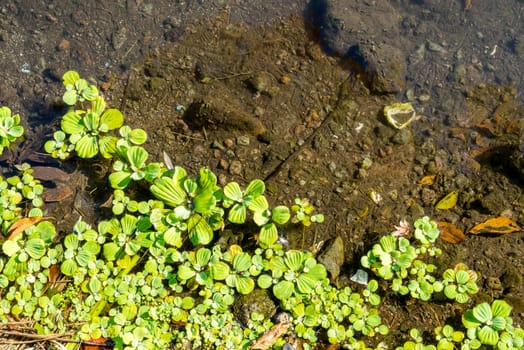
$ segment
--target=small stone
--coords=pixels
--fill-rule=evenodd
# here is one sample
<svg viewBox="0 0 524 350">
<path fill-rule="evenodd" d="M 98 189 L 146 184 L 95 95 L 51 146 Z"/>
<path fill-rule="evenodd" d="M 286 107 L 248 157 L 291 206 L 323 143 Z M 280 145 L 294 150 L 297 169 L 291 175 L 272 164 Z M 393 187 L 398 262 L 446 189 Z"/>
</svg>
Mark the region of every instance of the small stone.
<svg viewBox="0 0 524 350">
<path fill-rule="evenodd" d="M 57 46 L 57 50 L 60 51 L 64 51 L 70 48 L 70 42 L 68 40 L 64 39 L 63 38 Z"/>
<path fill-rule="evenodd" d="M 289 76 L 285 75 L 280 78 L 280 82 L 285 85 L 287 85 L 291 80 L 291 78 Z"/>
<path fill-rule="evenodd" d="M 341 267 L 344 263 L 344 243 L 341 237 L 337 235 L 337 237 L 327 242 L 324 249 L 323 249 L 318 258 L 318 261 L 324 265 L 329 273 L 332 282 L 336 280 L 339 276 Z"/>
<path fill-rule="evenodd" d="M 249 136 L 245 135 L 243 135 L 238 137 L 237 138 L 237 144 L 243 146 L 247 146 L 251 143 L 250 142 Z"/>
<path fill-rule="evenodd" d="M 216 140 L 212 142 L 211 147 L 212 148 L 214 149 L 225 150 L 225 148 L 223 144 Z"/>
<path fill-rule="evenodd" d="M 333 173 L 334 173 L 337 167 L 336 166 L 335 162 L 331 162 L 328 164 L 328 168 L 332 174 Z"/>
<path fill-rule="evenodd" d="M 241 162 L 237 160 L 232 160 L 229 166 L 229 173 L 232 175 L 240 175 L 242 172 L 242 166 Z"/>
<path fill-rule="evenodd" d="M 221 169 L 228 169 L 229 165 L 229 163 L 225 158 L 224 160 L 223 158 L 219 160 L 218 168 L 219 167 Z"/>
<path fill-rule="evenodd" d="M 488 288 L 492 289 L 494 291 L 502 291 L 503 289 L 502 284 L 499 278 L 497 277 L 488 277 L 486 280 L 486 284 Z"/>
<path fill-rule="evenodd" d="M 232 139 L 228 138 L 223 141 L 223 145 L 228 148 L 230 148 L 234 145 L 234 141 Z"/>
<path fill-rule="evenodd" d="M 430 100 L 430 95 L 426 94 L 423 94 L 419 96 L 418 99 L 421 102 L 426 102 Z"/>
</svg>

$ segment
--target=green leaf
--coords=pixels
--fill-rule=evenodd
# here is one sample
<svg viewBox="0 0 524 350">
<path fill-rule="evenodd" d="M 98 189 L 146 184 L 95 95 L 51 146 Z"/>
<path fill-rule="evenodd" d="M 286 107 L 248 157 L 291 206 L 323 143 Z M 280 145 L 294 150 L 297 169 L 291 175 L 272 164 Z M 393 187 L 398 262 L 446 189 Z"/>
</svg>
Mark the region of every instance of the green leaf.
<svg viewBox="0 0 524 350">
<path fill-rule="evenodd" d="M 98 142 L 100 153 L 104 158 L 109 159 L 113 157 L 117 152 L 116 150 L 117 138 L 113 136 L 107 135 L 103 135 L 99 137 Z"/>
<path fill-rule="evenodd" d="M 71 90 L 67 90 L 63 95 L 63 100 L 67 105 L 72 106 L 76 104 L 78 97 L 77 91 L 73 89 L 69 89 Z"/>
<path fill-rule="evenodd" d="M 148 157 L 148 152 L 143 148 L 139 146 L 132 146 L 127 152 L 127 156 L 131 166 L 139 169 L 143 168 Z"/>
<path fill-rule="evenodd" d="M 266 247 L 270 246 L 275 243 L 278 239 L 278 232 L 275 224 L 273 223 L 268 223 L 270 224 L 265 224 L 261 229 L 259 237 L 259 241 L 262 247 Z"/>
<path fill-rule="evenodd" d="M 246 295 L 252 292 L 255 286 L 254 282 L 251 278 L 244 276 L 234 275 L 235 281 L 235 287 L 237 291 L 241 294 Z"/>
<path fill-rule="evenodd" d="M 216 202 L 216 199 L 211 191 L 206 191 L 201 193 L 194 198 L 192 202 L 195 212 L 197 212 L 201 214 L 206 215 L 210 214 Z"/>
<path fill-rule="evenodd" d="M 499 339 L 499 336 L 497 331 L 488 326 L 483 326 L 478 332 L 478 338 L 481 342 L 482 344 L 491 345 L 496 345 Z"/>
<path fill-rule="evenodd" d="M 303 263 L 305 259 L 305 257 L 304 253 L 298 250 L 290 250 L 286 252 L 286 255 L 284 259 L 285 263 L 288 267 L 290 269 L 294 271 L 298 271 L 303 267 Z"/>
<path fill-rule="evenodd" d="M 246 219 L 247 214 L 246 212 L 246 208 L 243 204 L 237 203 L 232 207 L 230 209 L 228 215 L 228 220 L 233 223 L 240 224 L 244 223 Z"/>
<path fill-rule="evenodd" d="M 273 281 L 272 277 L 266 274 L 263 274 L 259 276 L 257 280 L 257 284 L 260 288 L 265 289 L 269 288 L 273 283 Z"/>
<path fill-rule="evenodd" d="M 74 111 L 70 111 L 64 115 L 61 122 L 61 128 L 65 133 L 70 134 L 76 134 L 81 133 L 87 131 L 82 121 L 82 117 Z"/>
<path fill-rule="evenodd" d="M 155 197 L 161 200 L 172 207 L 176 207 L 185 203 L 186 198 L 186 194 L 183 190 L 173 179 L 166 177 L 162 177 L 154 182 L 154 183 L 150 188 L 150 190 Z"/>
<path fill-rule="evenodd" d="M 307 274 L 300 274 L 297 279 L 297 289 L 302 293 L 307 294 L 311 292 L 314 288 L 318 282 L 319 281 L 315 279 L 311 276 Z"/>
<path fill-rule="evenodd" d="M 131 180 L 131 173 L 126 171 L 117 171 L 119 172 L 114 172 L 109 175 L 109 181 L 113 189 L 122 189 L 126 188 L 129 184 Z"/>
<path fill-rule="evenodd" d="M 113 242 L 110 242 L 103 245 L 103 252 L 104 258 L 108 261 L 114 261 L 117 257 L 118 252 L 119 254 L 120 248 L 117 244 Z"/>
<path fill-rule="evenodd" d="M 85 88 L 81 90 L 81 94 L 83 98 L 89 101 L 93 101 L 97 96 L 98 98 L 98 90 L 95 85 L 90 85 Z"/>
<path fill-rule="evenodd" d="M 292 282 L 290 281 L 284 280 L 277 283 L 277 284 L 273 286 L 273 295 L 280 300 L 285 300 L 289 298 L 292 294 L 294 290 L 294 286 Z"/>
<path fill-rule="evenodd" d="M 254 179 L 256 180 L 252 180 L 248 186 L 245 191 L 245 196 L 249 196 L 256 197 L 263 194 L 265 190 L 265 185 L 263 181 L 258 179 Z"/>
<path fill-rule="evenodd" d="M 194 246 L 199 244 L 206 245 L 210 243 L 213 238 L 213 232 L 211 228 L 204 218 L 197 214 L 193 214 L 189 219 L 187 223 L 189 237 Z"/>
<path fill-rule="evenodd" d="M 489 304 L 485 303 L 481 303 L 472 309 L 473 316 L 474 316 L 476 320 L 480 321 L 482 323 L 487 323 L 491 320 L 493 316 L 491 308 Z"/>
<path fill-rule="evenodd" d="M 206 248 L 199 248 L 196 253 L 196 264 L 201 265 L 199 266 L 203 267 L 208 264 L 209 261 L 211 257 L 211 250 L 210 250 Z"/>
<path fill-rule="evenodd" d="M 281 205 L 283 206 L 278 206 L 272 209 L 272 220 L 277 223 L 281 225 L 283 225 L 288 222 L 289 218 L 290 220 L 290 215 L 289 208 L 286 206 Z"/>
<path fill-rule="evenodd" d="M 177 248 L 179 248 L 182 246 L 183 242 L 182 238 L 181 233 L 178 229 L 174 227 L 170 227 L 169 229 L 164 232 L 164 239 L 166 243 Z"/>
<path fill-rule="evenodd" d="M 129 134 L 129 140 L 134 144 L 139 145 L 144 144 L 147 139 L 147 134 L 143 129 L 137 128 L 138 129 L 133 129 Z"/>
<path fill-rule="evenodd" d="M 195 276 L 196 272 L 191 268 L 187 266 L 183 265 L 180 265 L 178 268 L 177 277 L 178 275 L 179 280 L 183 281 L 188 280 L 194 276 Z"/>
<path fill-rule="evenodd" d="M 64 86 L 70 85 L 74 85 L 76 81 L 80 79 L 80 74 L 79 76 L 78 72 L 72 70 L 68 70 L 70 71 L 65 72 L 62 77 Z"/>
<path fill-rule="evenodd" d="M 102 115 L 100 119 L 100 127 L 105 126 L 108 130 L 112 130 L 121 127 L 123 123 L 124 119 L 124 118 L 121 112 L 117 109 L 107 109 Z"/>
<path fill-rule="evenodd" d="M 510 315 L 512 308 L 508 303 L 503 300 L 494 300 L 492 304 L 491 308 L 493 316 L 496 316 L 507 317 Z"/>
<path fill-rule="evenodd" d="M 243 196 L 242 191 L 238 183 L 234 182 L 230 182 L 224 187 L 223 192 L 224 190 L 224 195 L 230 199 L 236 202 L 240 202 L 243 200 Z"/>
<path fill-rule="evenodd" d="M 98 145 L 96 137 L 91 135 L 83 135 L 78 141 L 75 146 L 75 149 L 79 157 L 84 158 L 92 158 L 97 155 L 98 151 Z"/>
<path fill-rule="evenodd" d="M 127 214 L 120 220 L 121 224 L 122 232 L 127 235 L 132 235 L 136 230 L 136 224 L 138 220 L 137 218 L 131 215 Z"/>
<path fill-rule="evenodd" d="M 14 255 L 21 249 L 17 241 L 9 240 L 7 240 L 3 243 L 2 247 L 3 253 L 10 257 Z"/>
<path fill-rule="evenodd" d="M 249 203 L 248 208 L 255 213 L 262 213 L 266 211 L 269 207 L 268 201 L 267 200 L 264 196 L 260 195 L 255 198 Z M 259 225 L 260 226 L 261 225 L 257 223 L 257 225 Z"/>
<path fill-rule="evenodd" d="M 233 259 L 233 269 L 238 272 L 240 272 L 247 271 L 251 265 L 251 259 L 250 255 L 244 252 L 235 255 Z"/>
<path fill-rule="evenodd" d="M 25 247 L 26 252 L 34 259 L 39 259 L 43 256 L 44 256 L 46 251 L 45 248 L 45 243 L 42 239 L 38 238 L 34 238 L 27 241 Z"/>
<path fill-rule="evenodd" d="M 102 284 L 98 278 L 94 277 L 92 277 L 89 281 L 89 288 L 91 292 L 96 294 L 97 293 L 102 289 Z"/>
<path fill-rule="evenodd" d="M 470 277 L 467 271 L 463 270 L 458 270 L 457 272 L 456 270 L 455 276 L 456 282 L 459 284 L 464 284 L 468 282 Z"/>
<path fill-rule="evenodd" d="M 444 293 L 447 298 L 451 299 L 455 299 L 457 295 L 457 289 L 456 285 L 451 284 L 444 287 Z"/>
<path fill-rule="evenodd" d="M 214 173 L 210 170 L 206 168 L 201 168 L 197 180 L 197 182 L 199 186 L 200 191 L 207 192 L 213 192 L 215 189 L 217 181 L 217 179 Z"/>
<path fill-rule="evenodd" d="M 210 267 L 211 277 L 215 280 L 225 280 L 230 273 L 230 269 L 229 265 L 224 262 L 220 261 L 219 261 L 215 263 L 213 263 Z"/>
<path fill-rule="evenodd" d="M 71 277 L 75 274 L 78 268 L 78 266 L 74 260 L 70 259 L 62 262 L 61 267 L 61 272 L 65 275 Z"/>
<path fill-rule="evenodd" d="M 78 248 L 79 240 L 78 242 L 78 237 L 74 234 L 70 234 L 66 236 L 64 240 L 64 246 L 68 249 L 74 250 Z"/>
<path fill-rule="evenodd" d="M 311 276 L 314 279 L 318 281 L 320 281 L 326 278 L 327 276 L 326 267 L 325 269 L 324 265 L 316 263 L 318 264 L 314 265 L 312 268 L 311 267 L 307 273 L 307 275 Z"/>
</svg>

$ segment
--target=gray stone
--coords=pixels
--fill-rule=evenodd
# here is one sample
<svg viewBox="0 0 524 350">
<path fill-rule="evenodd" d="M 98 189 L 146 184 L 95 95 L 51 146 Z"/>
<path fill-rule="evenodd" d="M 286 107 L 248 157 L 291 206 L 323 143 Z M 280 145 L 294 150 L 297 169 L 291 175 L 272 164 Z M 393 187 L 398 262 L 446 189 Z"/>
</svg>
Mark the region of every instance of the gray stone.
<svg viewBox="0 0 524 350">
<path fill-rule="evenodd" d="M 335 281 L 340 274 L 340 269 L 344 262 L 344 243 L 341 237 L 339 235 L 333 239 L 329 240 L 320 254 L 317 260 L 325 266 L 327 271 L 329 272 L 331 281 Z"/>
</svg>

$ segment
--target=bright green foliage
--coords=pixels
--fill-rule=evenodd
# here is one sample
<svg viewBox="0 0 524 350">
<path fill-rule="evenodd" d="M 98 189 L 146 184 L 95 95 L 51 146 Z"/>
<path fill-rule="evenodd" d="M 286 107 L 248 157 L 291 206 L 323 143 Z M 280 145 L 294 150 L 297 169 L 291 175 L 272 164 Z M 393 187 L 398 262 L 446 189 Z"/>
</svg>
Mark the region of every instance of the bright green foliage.
<svg viewBox="0 0 524 350">
<path fill-rule="evenodd" d="M 8 147 L 12 143 L 18 138 L 22 136 L 24 132 L 24 128 L 20 125 L 20 117 L 18 114 L 12 115 L 10 108 L 3 106 L 5 107 L 0 107 L 0 155 L 6 147 Z"/>
<path fill-rule="evenodd" d="M 283 279 L 273 286 L 273 292 L 276 297 L 281 300 L 285 300 L 295 294 L 306 294 L 311 293 L 314 289 L 322 280 L 326 278 L 326 271 L 324 266 L 318 263 L 314 258 L 311 253 L 294 250 L 291 250 L 286 252 L 282 260 L 283 264 L 276 265 L 283 273 Z"/>
<path fill-rule="evenodd" d="M 252 181 L 244 191 L 242 191 L 239 185 L 235 182 L 231 182 L 226 185 L 223 190 L 224 196 L 223 205 L 225 208 L 229 208 L 228 216 L 228 220 L 233 223 L 241 224 L 246 221 L 247 213 L 248 208 L 254 212 L 261 212 L 267 210 L 267 202 L 263 196 L 265 189 L 265 185 L 262 181 L 257 179 Z"/>
<path fill-rule="evenodd" d="M 58 158 L 64 160 L 70 156 L 70 154 L 74 149 L 74 144 L 68 143 L 67 136 L 63 131 L 59 130 L 53 134 L 53 139 L 46 142 L 44 146 L 45 151 L 50 154 L 54 158 Z"/>
<path fill-rule="evenodd" d="M 80 78 L 80 75 L 75 71 L 68 71 L 62 77 L 64 86 L 66 90 L 63 96 L 63 100 L 66 104 L 70 106 L 74 106 L 78 102 L 89 101 L 93 101 L 98 95 L 98 90 L 95 85 L 91 85 L 85 80 Z"/>
<path fill-rule="evenodd" d="M 455 300 L 460 303 L 466 303 L 470 299 L 469 295 L 476 294 L 478 291 L 478 287 L 476 283 L 478 275 L 475 271 L 470 270 L 463 264 L 457 264 L 454 269 L 447 269 L 443 274 L 443 284 L 444 288 L 443 291 L 447 298 Z"/>
<path fill-rule="evenodd" d="M 109 180 L 113 188 L 118 189 L 123 189 L 128 186 L 131 180 L 136 181 L 144 179 L 147 181 L 151 182 L 161 175 L 162 167 L 160 163 L 152 163 L 146 164 L 148 154 L 146 150 L 138 146 L 134 146 L 128 147 L 122 146 L 118 148 L 118 153 L 121 159 L 114 162 L 113 167 L 115 171 L 109 175 Z"/>
<path fill-rule="evenodd" d="M 436 222 L 426 216 L 416 220 L 414 223 L 414 228 L 415 228 L 413 236 L 419 243 L 418 251 L 421 253 L 425 253 L 428 248 L 430 255 L 439 254 L 438 250 L 432 247 L 438 237 L 440 233 L 437 226 Z"/>
<path fill-rule="evenodd" d="M 362 266 L 372 269 L 377 275 L 387 280 L 391 280 L 395 277 L 402 279 L 408 276 L 408 271 L 417 255 L 416 250 L 407 239 L 402 237 L 398 238 L 392 235 L 386 235 L 381 238 L 379 244 L 375 244 L 365 257 L 361 259 Z"/>
<path fill-rule="evenodd" d="M 482 303 L 467 311 L 462 317 L 462 323 L 468 330 L 467 334 L 469 339 L 478 339 L 482 344 L 495 346 L 499 342 L 500 334 L 504 331 L 512 332 L 513 330 L 511 317 L 509 317 L 512 307 L 503 300 L 495 300 L 491 305 L 487 303 Z"/>
<path fill-rule="evenodd" d="M 287 250 L 277 243 L 279 231 L 290 224 L 306 226 L 324 221 L 307 199 L 296 199 L 291 209 L 284 205 L 270 206 L 264 194 L 265 184 L 260 180 L 252 180 L 245 189 L 233 181 L 220 188 L 214 173 L 204 168 L 193 178 L 182 167 L 149 162 L 147 150 L 139 146 L 148 138 L 144 131 L 123 125 L 123 115 L 116 109 L 107 109 L 96 88 L 70 70 L 64 76 L 64 102 L 79 109 L 72 109 L 63 117 L 60 129 L 44 147 L 55 157 L 64 159 L 74 151 L 81 157 L 90 158 L 100 154 L 114 162 L 109 181 L 114 189 L 112 208 L 113 217 L 91 224 L 79 219 L 70 232 L 58 235 L 52 222 L 41 221 L 12 236 L 7 234 L 9 228 L 24 215 L 42 217 L 42 185 L 34 179 L 29 165 L 18 167 L 18 174 L 7 179 L 0 178 L 0 217 L 3 233 L 0 255 L 0 322 L 31 319 L 31 327 L 40 335 L 72 333 L 71 338 L 85 341 L 104 337 L 111 338 L 115 349 L 164 349 L 168 348 L 245 349 L 252 347 L 263 335 L 283 328 L 272 347 L 280 350 L 288 340 L 299 337 L 305 350 L 331 343 L 350 349 L 368 349 L 365 339 L 389 332 L 376 308 L 381 302 L 382 284 L 372 279 L 361 292 L 333 286 L 327 278 L 326 268 L 309 251 Z M 437 256 L 441 253 L 434 245 L 439 233 L 435 223 L 425 216 L 415 222 L 414 241 L 386 234 L 362 259 L 362 264 L 386 282 L 393 291 L 426 301 L 435 293 L 442 293 L 452 300 L 461 302 L 476 290 L 476 274 L 464 267 L 446 270 L 441 281 L 435 278 L 436 266 L 423 261 L 424 255 Z M 522 349 L 524 332 L 512 324 L 509 304 L 497 301 L 492 304 L 481 304 L 466 313 L 463 318 L 466 334 L 447 325 L 435 330 L 437 346 L 424 344 L 418 330 L 411 331 L 412 341 L 407 341 L 401 349 L 476 349 L 487 343 L 502 349 Z M 250 295 L 255 289 L 268 295 L 273 308 L 274 301 L 287 317 L 279 324 L 255 310 L 243 325 L 234 311 L 238 295 Z M 244 241 L 240 232 L 258 233 L 257 246 L 251 236 Z M 132 190 L 150 188 L 137 200 Z M 231 232 L 236 243 L 231 245 L 226 232 Z M 240 247 L 245 241 L 253 243 L 247 248 Z M 118 128 L 118 136 L 110 135 Z M 128 187 L 132 180 L 137 186 Z"/>
<path fill-rule="evenodd" d="M 223 225 L 223 210 L 216 206 L 218 193 L 218 188 L 216 184 L 216 177 L 210 170 L 202 168 L 197 178 L 193 179 L 188 177 L 185 169 L 179 167 L 175 167 L 172 177 L 164 176 L 154 181 L 150 189 L 154 196 L 174 209 L 162 212 L 158 211 L 159 216 L 152 221 L 156 228 L 171 226 L 176 228 L 178 234 L 187 234 L 194 245 L 203 244 L 209 244 L 213 238 L 213 231 L 217 230 Z"/>
<path fill-rule="evenodd" d="M 117 137 L 108 134 L 109 131 L 116 129 L 122 126 L 123 122 L 123 115 L 118 109 L 105 109 L 105 101 L 99 96 L 92 101 L 90 109 L 85 110 L 71 110 L 62 118 L 61 127 L 65 133 L 70 135 L 69 138 L 70 143 L 75 145 L 75 150 L 79 157 L 84 158 L 92 158 L 99 153 L 106 158 L 111 158 L 116 151 L 116 147 Z"/>
<path fill-rule="evenodd" d="M 294 201 L 295 205 L 292 205 L 291 209 L 294 214 L 292 221 L 294 223 L 302 223 L 305 227 L 310 226 L 314 222 L 321 223 L 325 220 L 323 214 L 318 214 L 312 215 L 315 207 L 311 204 L 307 198 L 296 198 Z"/>
<path fill-rule="evenodd" d="M 39 180 L 35 179 L 32 175 L 32 170 L 27 163 L 16 167 L 20 173 L 5 179 L 0 177 L 0 221 L 2 232 L 6 232 L 9 226 L 22 217 L 23 211 L 25 207 L 24 200 L 29 201 L 33 207 L 40 207 L 43 203 L 42 197 L 43 187 Z M 40 215 L 35 214 L 32 216 L 42 216 L 40 211 Z"/>
<path fill-rule="evenodd" d="M 459 331 L 455 331 L 452 326 L 448 325 L 444 325 L 443 327 L 437 327 L 435 330 L 435 334 L 437 342 L 438 342 L 437 347 L 438 350 L 453 350 L 457 344 L 461 343 L 465 336 L 463 332 Z"/>
</svg>

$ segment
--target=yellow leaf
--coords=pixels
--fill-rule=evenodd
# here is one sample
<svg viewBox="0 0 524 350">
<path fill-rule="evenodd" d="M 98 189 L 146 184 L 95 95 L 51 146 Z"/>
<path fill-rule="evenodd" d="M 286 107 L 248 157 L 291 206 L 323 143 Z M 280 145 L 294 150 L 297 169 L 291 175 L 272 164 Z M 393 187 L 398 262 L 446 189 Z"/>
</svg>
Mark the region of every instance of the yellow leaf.
<svg viewBox="0 0 524 350">
<path fill-rule="evenodd" d="M 429 185 L 429 186 L 433 184 L 435 180 L 436 176 L 437 175 L 426 175 L 428 176 L 424 176 L 418 183 L 418 185 L 422 186 L 423 185 Z"/>
<path fill-rule="evenodd" d="M 458 192 L 456 191 L 452 191 L 437 203 L 436 208 L 436 209 L 445 210 L 453 208 L 456 204 L 458 199 Z"/>
<path fill-rule="evenodd" d="M 515 222 L 509 218 L 500 216 L 502 217 L 493 218 L 489 219 L 482 223 L 478 224 L 471 229 L 468 233 L 475 234 L 488 233 L 505 234 L 520 231 L 521 227 Z"/>
</svg>

